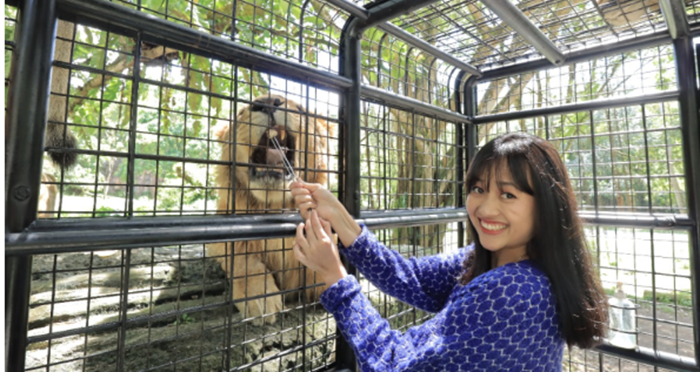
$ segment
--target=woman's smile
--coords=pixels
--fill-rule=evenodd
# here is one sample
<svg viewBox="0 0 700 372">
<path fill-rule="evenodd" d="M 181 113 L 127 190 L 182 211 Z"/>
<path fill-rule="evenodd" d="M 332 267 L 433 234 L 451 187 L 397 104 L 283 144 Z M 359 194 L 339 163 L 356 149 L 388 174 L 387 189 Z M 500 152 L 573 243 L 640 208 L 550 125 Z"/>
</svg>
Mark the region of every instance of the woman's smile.
<svg viewBox="0 0 700 372">
<path fill-rule="evenodd" d="M 484 233 L 491 235 L 495 235 L 499 234 L 505 230 L 508 226 L 508 225 L 494 221 L 479 219 L 481 228 Z"/>
</svg>

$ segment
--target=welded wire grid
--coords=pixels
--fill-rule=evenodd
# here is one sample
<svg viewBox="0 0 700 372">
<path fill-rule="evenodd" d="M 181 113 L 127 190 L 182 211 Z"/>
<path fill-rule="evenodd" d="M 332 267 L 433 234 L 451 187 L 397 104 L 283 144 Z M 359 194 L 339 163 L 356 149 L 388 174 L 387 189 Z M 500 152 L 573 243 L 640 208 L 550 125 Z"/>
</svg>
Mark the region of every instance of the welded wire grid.
<svg viewBox="0 0 700 372">
<path fill-rule="evenodd" d="M 57 187 L 57 203 L 52 206 L 40 206 L 41 216 L 50 218 L 179 215 L 194 215 L 253 211 L 251 206 L 217 205 L 217 197 L 236 187 L 233 177 L 216 177 L 227 168 L 248 167 L 257 160 L 263 168 L 267 159 L 222 157 L 224 147 L 233 155 L 239 145 L 247 149 L 273 147 L 268 143 L 260 144 L 259 134 L 236 136 L 238 127 L 266 126 L 268 122 L 250 123 L 249 117 L 236 118 L 236 113 L 254 104 L 256 98 L 278 96 L 288 102 L 287 120 L 299 122 L 299 129 L 288 131 L 302 146 L 291 149 L 288 156 L 297 159 L 296 170 L 304 179 L 309 173 L 309 166 L 315 173 L 324 173 L 328 186 L 336 190 L 338 162 L 337 147 L 338 95 L 219 61 L 148 43 L 141 43 L 137 78 L 134 77 L 135 43 L 133 39 L 93 28 L 60 22 L 49 118 L 51 122 L 66 124 L 78 140 L 78 165 L 66 171 L 54 166 L 48 159 L 44 163 L 44 174 L 54 175 L 55 180 L 45 179 L 44 185 Z M 238 187 L 257 190 L 259 199 L 266 200 L 272 191 L 242 180 Z M 320 122 L 331 130 L 326 133 L 308 130 Z M 320 159 L 307 165 L 301 160 L 306 156 Z M 218 137 L 224 127 L 229 127 L 228 136 Z M 267 208 L 255 208 L 257 213 L 270 212 Z M 47 152 L 66 151 L 59 148 L 47 148 Z M 279 126 L 290 125 L 286 119 Z M 137 100 L 135 111 L 131 100 Z"/>
<path fill-rule="evenodd" d="M 692 291 L 690 281 L 689 234 L 684 231 L 587 226 L 585 230 L 588 243 L 597 262 L 602 283 L 607 294 L 612 296 L 619 282 L 623 283 L 623 290 L 628 298 L 637 305 L 635 324 L 638 331 L 637 338 L 639 346 L 692 358 L 694 353 L 692 314 Z M 564 366 L 566 371 L 666 371 L 664 369 L 589 350 L 573 348 L 567 350 Z"/>
<path fill-rule="evenodd" d="M 481 143 L 499 134 L 525 131 L 548 139 L 556 147 L 565 163 L 576 195 L 579 209 L 623 214 L 636 213 L 688 213 L 685 198 L 682 157 L 680 153 L 681 139 L 678 124 L 677 101 L 641 105 L 622 108 L 501 122 L 478 127 Z M 618 281 L 623 283 L 628 298 L 640 306 L 636 320 L 640 332 L 638 338 L 640 346 L 689 357 L 694 357 L 692 316 L 693 312 L 688 232 L 683 231 L 586 226 L 585 230 L 589 246 L 593 252 L 604 288 L 611 297 Z M 635 363 L 597 353 L 576 350 L 571 352 L 568 368 L 572 371 L 605 370 L 634 371 L 648 368 Z M 591 365 L 585 365 L 586 355 L 594 355 L 596 362 Z M 659 112 L 673 112 L 669 117 Z M 600 124 L 595 119 L 603 119 Z"/>
<path fill-rule="evenodd" d="M 245 255 L 209 257 L 203 245 L 177 245 L 163 247 L 34 256 L 26 370 L 89 371 L 113 369 L 115 364 L 123 365 L 125 370 L 153 371 L 160 370 L 204 371 L 217 370 L 311 370 L 328 367 L 335 358 L 335 323 L 317 301 L 299 301 L 301 286 L 284 291 L 268 291 L 267 296 L 292 296 L 277 315 L 277 323 L 261 326 L 254 325 L 255 318 L 240 312 L 231 304 L 233 277 L 227 277 L 219 264 L 211 258 L 220 258 L 226 266 L 234 260 L 246 260 Z M 270 273 L 279 276 L 303 272 L 299 265 L 290 269 Z"/>
<path fill-rule="evenodd" d="M 677 86 L 672 45 L 663 45 L 622 54 L 600 58 L 567 66 L 548 69 L 507 77 L 478 85 L 479 103 L 477 109 L 478 115 L 483 115 L 557 106 L 588 101 L 630 96 L 637 96 L 675 90 Z"/>
<path fill-rule="evenodd" d="M 67 151 L 61 148 L 46 147 L 43 173 L 53 175 L 56 181 L 44 183 L 57 186 L 59 198 L 54 206 L 39 205 L 39 211 L 49 217 L 56 218 L 68 216 L 98 216 L 125 213 L 127 192 L 126 178 L 123 174 L 127 164 L 133 80 L 134 40 L 117 34 L 60 21 L 58 27 L 48 117 L 49 122 L 63 127 L 62 136 L 76 135 L 78 148 L 83 152 L 78 157 L 78 164 L 68 172 L 48 161 L 48 153 Z M 83 197 L 78 203 L 73 197 Z M 115 202 L 107 199 L 108 195 L 114 198 Z"/>
<path fill-rule="evenodd" d="M 458 72 L 456 68 L 421 50 L 411 46 L 377 28 L 369 28 L 364 34 L 361 47 L 363 58 L 361 59 L 363 80 L 369 84 L 397 94 L 448 109 L 455 109 L 452 93 Z"/>
<path fill-rule="evenodd" d="M 576 348 L 566 350 L 565 361 L 563 367 L 563 371 L 568 372 L 671 372 L 672 370 L 656 367 L 655 366 L 636 362 L 588 349 L 584 350 Z"/>
<path fill-rule="evenodd" d="M 289 1 L 281 0 L 233 0 L 229 1 L 215 0 L 171 0 L 167 1 L 157 0 L 118 0 L 119 3 L 155 16 L 204 32 L 221 37 L 292 60 L 332 72 L 338 72 L 339 42 L 343 25 L 348 17 L 347 13 L 324 2 L 295 0 Z"/>
<path fill-rule="evenodd" d="M 542 30 L 548 38 L 558 45 L 562 46 L 565 51 L 581 49 L 609 42 L 613 42 L 638 36 L 648 33 L 665 30 L 666 26 L 657 0 L 630 0 L 626 1 L 608 0 L 558 0 L 541 2 L 532 0 L 519 2 L 518 6 L 538 28 Z"/>
<path fill-rule="evenodd" d="M 470 0 L 453 0 L 432 4 L 392 22 L 398 26 L 478 67 L 489 68 L 533 58 L 541 58 L 540 54 L 486 7 L 481 2 Z M 561 51 L 568 52 L 666 29 L 657 0 L 631 0 L 627 1 L 605 0 L 567 0 L 537 1 L 518 1 L 517 6 Z"/>
<path fill-rule="evenodd" d="M 581 198 L 581 209 L 608 212 L 667 213 L 685 214 L 688 212 L 685 196 L 685 173 L 682 155 L 682 143 L 677 102 L 670 102 L 613 109 L 592 111 L 593 136 L 590 148 L 594 154 L 590 161 L 577 149 L 576 154 L 567 159 L 572 165 L 570 172 L 578 172 L 576 179 L 580 186 Z M 565 140 L 558 143 L 560 152 L 567 152 Z M 550 140 L 554 140 L 557 136 L 550 136 Z M 579 139 L 578 146 L 583 143 Z"/>
<path fill-rule="evenodd" d="M 362 105 L 361 134 L 361 209 L 373 210 L 434 208 L 457 206 L 456 193 L 461 191 L 457 176 L 457 159 L 464 154 L 463 148 L 458 145 L 457 124 L 428 117 L 409 111 L 392 108 L 381 104 L 363 101 Z"/>
<path fill-rule="evenodd" d="M 685 2 L 686 9 L 686 13 L 688 16 L 689 23 L 693 23 L 697 22 L 697 21 L 700 16 L 700 1 L 694 0 L 689 0 Z"/>
<path fill-rule="evenodd" d="M 459 224 L 464 222 L 454 223 L 429 225 L 417 227 L 372 230 L 380 242 L 390 249 L 398 252 L 406 258 L 428 256 L 455 251 L 464 246 L 464 242 L 459 242 L 458 235 Z M 387 320 L 392 328 L 404 332 L 410 327 L 421 324 L 430 319 L 434 314 L 418 309 L 394 298 L 382 292 L 373 285 L 358 272 L 358 278 L 363 291 L 383 318 Z"/>
<path fill-rule="evenodd" d="M 497 62 L 514 62 L 519 56 L 536 54 L 533 48 L 526 43 L 497 17 L 479 2 L 475 1 L 448 1 L 431 4 L 407 15 L 402 16 L 391 22 L 409 32 L 468 63 L 479 66 L 486 65 Z"/>
<path fill-rule="evenodd" d="M 548 139 L 558 150 L 567 168 L 577 200 L 579 210 L 588 211 L 622 213 L 665 213 L 684 214 L 688 212 L 685 194 L 685 171 L 682 155 L 682 140 L 677 102 L 665 102 L 589 111 L 487 124 L 479 127 L 480 143 L 484 143 L 500 134 L 523 131 Z"/>
<path fill-rule="evenodd" d="M 688 214 L 678 101 L 639 104 L 617 108 L 601 109 L 488 123 L 478 126 L 477 145 L 481 146 L 498 135 L 513 132 L 528 132 L 549 140 L 558 150 L 567 168 L 577 199 L 579 210 L 614 213 L 618 215 L 645 215 L 661 213 Z M 603 286 L 608 294 L 612 295 L 617 282 L 622 282 L 629 299 L 639 305 L 636 321 L 640 346 L 689 357 L 694 356 L 689 245 L 689 235 L 686 231 L 586 226 L 586 235 L 597 264 Z M 660 46 L 626 54 L 577 64 L 573 66 L 508 77 L 479 85 L 479 114 L 520 111 L 599 99 L 646 94 L 676 89 L 673 53 L 669 46 Z M 644 370 L 654 368 L 593 352 L 572 349 L 566 364 L 570 371 L 607 370 Z"/>
<path fill-rule="evenodd" d="M 690 264 L 690 237 L 687 231 L 606 227 L 588 227 L 585 232 L 589 240 L 589 245 L 597 249 L 601 281 L 604 288 L 611 296 L 617 282 L 623 282 L 623 289 L 629 298 L 638 305 L 636 322 L 639 329 L 638 341 L 640 346 L 691 358 L 694 357 L 693 325 L 692 316 L 693 311 Z"/>
</svg>

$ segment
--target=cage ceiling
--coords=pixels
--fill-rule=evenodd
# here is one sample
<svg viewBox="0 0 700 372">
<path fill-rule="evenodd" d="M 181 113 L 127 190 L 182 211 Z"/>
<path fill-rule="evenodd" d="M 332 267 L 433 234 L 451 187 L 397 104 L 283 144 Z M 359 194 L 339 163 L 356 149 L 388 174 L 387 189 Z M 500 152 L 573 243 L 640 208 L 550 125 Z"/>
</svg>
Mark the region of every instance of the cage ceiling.
<svg viewBox="0 0 700 372">
<path fill-rule="evenodd" d="M 391 26 L 395 26 L 463 62 L 474 66 L 480 70 L 488 70 L 532 60 L 540 60 L 548 57 L 530 40 L 534 38 L 549 44 L 565 56 L 591 48 L 637 39 L 650 39 L 654 36 L 668 35 L 697 28 L 699 1 L 651 0 L 587 0 L 519 1 L 503 0 L 483 2 L 454 0 L 450 1 L 431 2 L 415 11 L 401 15 L 389 21 Z M 352 12 L 353 3 L 336 0 L 334 4 Z M 379 29 L 388 29 L 386 25 L 379 25 Z M 376 2 L 367 7 L 377 6 Z"/>
</svg>

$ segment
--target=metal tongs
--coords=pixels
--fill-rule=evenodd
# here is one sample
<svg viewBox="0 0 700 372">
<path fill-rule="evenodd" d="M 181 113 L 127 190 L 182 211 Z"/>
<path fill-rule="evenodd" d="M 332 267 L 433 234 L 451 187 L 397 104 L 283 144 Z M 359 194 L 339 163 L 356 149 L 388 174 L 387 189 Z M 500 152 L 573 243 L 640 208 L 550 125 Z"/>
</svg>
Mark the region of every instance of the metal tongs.
<svg viewBox="0 0 700 372">
<path fill-rule="evenodd" d="M 279 151 L 283 160 L 283 164 L 285 169 L 292 175 L 294 180 L 298 182 L 303 182 L 300 177 L 296 175 L 292 166 L 288 159 L 287 159 L 283 150 L 276 138 L 276 136 L 275 136 L 271 138 L 271 140 L 277 151 Z M 309 208 L 307 212 L 311 212 L 314 208 Z"/>
<path fill-rule="evenodd" d="M 301 180 L 296 174 L 291 164 L 287 158 L 286 157 L 285 153 L 277 140 L 275 135 L 275 137 L 270 138 L 277 151 L 279 151 L 283 162 L 284 168 L 292 175 L 294 180 L 297 181 L 301 182 Z"/>
</svg>

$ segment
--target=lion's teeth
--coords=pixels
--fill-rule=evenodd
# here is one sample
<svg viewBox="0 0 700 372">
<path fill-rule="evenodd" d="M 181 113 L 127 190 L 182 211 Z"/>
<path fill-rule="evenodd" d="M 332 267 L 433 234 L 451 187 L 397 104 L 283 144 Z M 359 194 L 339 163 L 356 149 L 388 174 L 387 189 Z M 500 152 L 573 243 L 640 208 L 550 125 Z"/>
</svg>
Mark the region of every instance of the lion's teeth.
<svg viewBox="0 0 700 372">
<path fill-rule="evenodd" d="M 273 138 L 277 136 L 277 131 L 272 129 L 270 129 L 268 133 L 268 138 Z"/>
<path fill-rule="evenodd" d="M 281 140 L 285 140 L 286 135 L 286 131 L 285 130 L 281 130 L 280 132 L 280 136 Z"/>
</svg>

